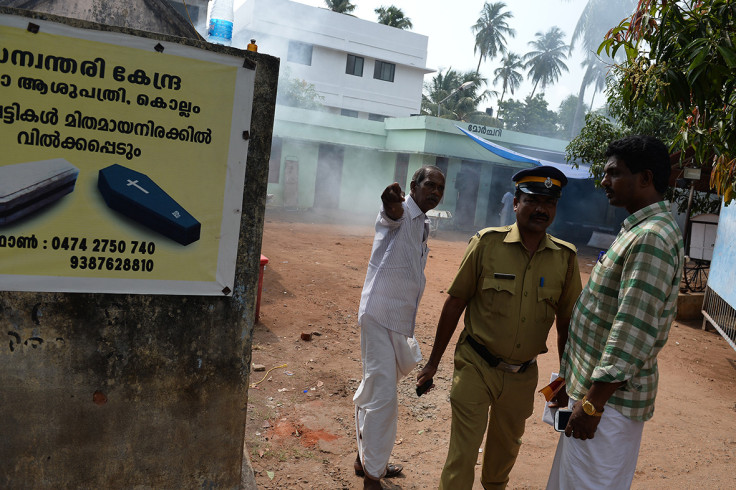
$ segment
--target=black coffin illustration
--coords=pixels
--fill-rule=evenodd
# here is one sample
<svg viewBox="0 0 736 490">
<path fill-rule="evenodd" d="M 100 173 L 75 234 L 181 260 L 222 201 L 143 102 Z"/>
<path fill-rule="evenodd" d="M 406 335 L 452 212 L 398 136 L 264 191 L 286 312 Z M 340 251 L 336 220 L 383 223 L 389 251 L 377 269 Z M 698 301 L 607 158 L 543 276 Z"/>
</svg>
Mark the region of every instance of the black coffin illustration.
<svg viewBox="0 0 736 490">
<path fill-rule="evenodd" d="M 23 217 L 59 199 L 65 195 L 71 193 L 74 189 L 79 170 L 64 158 L 53 159 L 16 164 L 0 167 L 0 226 L 6 225 Z"/>
<path fill-rule="evenodd" d="M 200 238 L 200 232 L 201 224 L 154 182 L 146 175 L 117 164 L 99 170 L 98 187 L 105 201 L 109 207 L 157 232 L 166 236 L 183 245 L 187 245 L 196 241 Z"/>
</svg>

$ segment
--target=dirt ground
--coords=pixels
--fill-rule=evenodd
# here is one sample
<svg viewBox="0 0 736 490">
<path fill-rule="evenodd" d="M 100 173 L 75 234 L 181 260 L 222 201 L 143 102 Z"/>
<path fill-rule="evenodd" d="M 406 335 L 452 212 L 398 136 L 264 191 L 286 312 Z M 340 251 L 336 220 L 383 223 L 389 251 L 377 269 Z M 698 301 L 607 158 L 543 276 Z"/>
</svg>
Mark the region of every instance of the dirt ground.
<svg viewBox="0 0 736 490">
<path fill-rule="evenodd" d="M 251 372 L 246 440 L 259 489 L 362 489 L 362 479 L 354 475 L 352 466 L 356 452 L 352 397 L 361 379 L 360 337 L 356 316 L 374 231 L 370 222 L 347 225 L 330 224 L 318 215 L 267 209 L 263 253 L 270 259 L 265 271 L 259 321 L 254 332 L 253 363 L 265 366 L 265 372 Z M 700 322 L 674 323 L 668 343 L 659 356 L 661 380 L 654 418 L 646 424 L 633 489 L 736 489 L 736 353 L 715 331 L 702 331 Z M 415 392 L 416 371 L 400 382 L 398 435 L 391 460 L 405 465 L 402 477 L 383 481 L 383 489 L 436 489 L 446 453 L 450 429 L 449 389 L 452 375 L 452 355 L 459 328 L 439 366 L 434 390 L 418 399 Z M 437 319 L 467 242 L 468 233 L 440 230 L 430 241 L 430 255 L 426 271 L 427 284 L 418 315 L 416 333 L 426 359 L 431 351 Z M 510 489 L 544 489 L 559 435 L 541 421 L 544 399 L 538 394 L 534 415 L 529 419 L 520 454 L 510 478 Z M 540 357 L 540 387 L 546 384 L 548 374 L 558 367 L 553 327 L 548 341 L 549 353 Z M 580 266 L 585 284 L 598 250 L 580 247 Z M 474 489 L 481 489 L 478 464 Z M 311 340 L 302 340 L 302 334 L 311 334 Z"/>
</svg>

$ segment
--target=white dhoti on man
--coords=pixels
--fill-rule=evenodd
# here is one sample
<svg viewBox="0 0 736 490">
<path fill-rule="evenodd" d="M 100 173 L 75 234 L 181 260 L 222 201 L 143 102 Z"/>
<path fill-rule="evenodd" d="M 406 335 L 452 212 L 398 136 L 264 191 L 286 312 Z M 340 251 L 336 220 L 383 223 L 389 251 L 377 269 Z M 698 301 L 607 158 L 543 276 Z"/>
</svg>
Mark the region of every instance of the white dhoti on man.
<svg viewBox="0 0 736 490">
<path fill-rule="evenodd" d="M 643 430 L 644 422 L 632 420 L 624 416 L 612 407 L 606 406 L 593 439 L 581 440 L 561 434 L 546 489 L 551 490 L 597 490 L 601 489 L 612 490 L 625 490 L 630 488 L 635 472 Z"/>
<path fill-rule="evenodd" d="M 398 409 L 397 390 L 398 381 L 409 373 L 422 359 L 420 348 L 415 338 L 406 336 L 369 321 L 364 316 L 361 328 L 361 350 L 363 362 L 363 378 L 353 398 L 356 408 L 356 433 L 359 456 L 365 473 L 376 480 L 384 476 L 396 437 Z"/>
</svg>

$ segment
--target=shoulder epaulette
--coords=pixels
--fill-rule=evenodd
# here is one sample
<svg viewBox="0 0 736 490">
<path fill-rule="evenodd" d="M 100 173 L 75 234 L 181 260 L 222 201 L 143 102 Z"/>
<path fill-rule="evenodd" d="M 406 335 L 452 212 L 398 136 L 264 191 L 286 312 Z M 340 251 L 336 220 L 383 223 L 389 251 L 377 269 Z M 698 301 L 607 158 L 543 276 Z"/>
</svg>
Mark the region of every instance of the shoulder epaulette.
<svg viewBox="0 0 736 490">
<path fill-rule="evenodd" d="M 495 232 L 500 232 L 505 233 L 511 230 L 511 226 L 492 227 L 489 227 L 479 230 L 475 235 L 476 238 L 480 238 L 487 234 Z"/>
<path fill-rule="evenodd" d="M 574 253 L 577 253 L 577 249 L 575 245 L 569 242 L 562 240 L 551 235 L 547 235 L 551 240 L 557 244 L 569 249 L 570 250 Z"/>
</svg>

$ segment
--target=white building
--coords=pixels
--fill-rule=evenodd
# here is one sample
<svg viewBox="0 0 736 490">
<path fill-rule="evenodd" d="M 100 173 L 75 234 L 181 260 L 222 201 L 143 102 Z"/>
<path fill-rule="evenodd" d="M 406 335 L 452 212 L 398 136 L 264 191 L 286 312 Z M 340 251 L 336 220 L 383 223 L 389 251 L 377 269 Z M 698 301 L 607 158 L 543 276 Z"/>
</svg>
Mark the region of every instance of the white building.
<svg viewBox="0 0 736 490">
<path fill-rule="evenodd" d="M 250 39 L 256 39 L 259 51 L 281 58 L 282 74 L 285 66 L 289 68 L 291 76 L 310 82 L 324 99 L 322 103 L 333 113 L 366 119 L 382 120 L 386 117 L 404 117 L 419 113 L 424 75 L 435 71 L 426 67 L 428 37 L 415 33 L 360 19 L 353 16 L 285 0 L 248 0 L 235 11 L 233 45 L 244 50 Z"/>
</svg>

